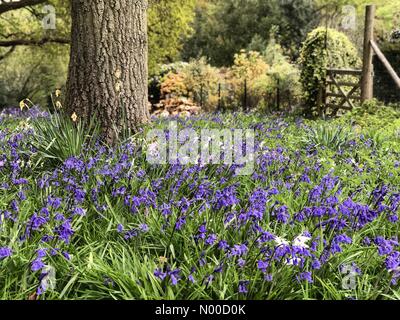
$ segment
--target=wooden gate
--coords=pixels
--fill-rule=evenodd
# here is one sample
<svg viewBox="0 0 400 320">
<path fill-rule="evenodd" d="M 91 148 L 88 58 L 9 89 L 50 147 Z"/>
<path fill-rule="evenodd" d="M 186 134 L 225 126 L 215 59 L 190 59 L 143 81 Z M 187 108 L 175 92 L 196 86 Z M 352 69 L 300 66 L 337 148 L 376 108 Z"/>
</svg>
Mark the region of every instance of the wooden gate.
<svg viewBox="0 0 400 320">
<path fill-rule="evenodd" d="M 329 115 L 336 115 L 340 109 L 347 110 L 353 109 L 356 104 L 361 101 L 361 82 L 362 70 L 350 69 L 327 69 L 327 73 L 326 88 L 324 96 L 325 100 L 325 114 L 329 113 Z"/>
<path fill-rule="evenodd" d="M 373 99 L 373 55 L 376 54 L 383 64 L 392 78 L 398 89 L 400 89 L 400 78 L 395 71 L 380 49 L 378 45 L 374 40 L 374 22 L 376 9 L 375 5 L 367 5 L 366 9 L 364 33 L 363 58 L 363 66 L 362 70 L 346 69 L 327 69 L 327 74 L 326 85 L 321 90 L 318 97 L 319 106 L 320 106 L 319 114 L 336 115 L 340 109 L 347 110 L 353 109 L 357 102 L 364 102 Z"/>
</svg>

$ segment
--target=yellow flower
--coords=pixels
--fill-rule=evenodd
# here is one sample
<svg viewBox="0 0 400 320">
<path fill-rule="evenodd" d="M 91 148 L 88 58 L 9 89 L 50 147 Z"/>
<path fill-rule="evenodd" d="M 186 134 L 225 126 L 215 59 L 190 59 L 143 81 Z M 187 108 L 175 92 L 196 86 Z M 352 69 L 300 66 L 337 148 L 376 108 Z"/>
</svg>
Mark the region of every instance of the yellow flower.
<svg viewBox="0 0 400 320">
<path fill-rule="evenodd" d="M 162 256 L 160 256 L 159 259 L 160 264 L 162 265 L 168 262 L 168 259 L 166 257 Z"/>
<path fill-rule="evenodd" d="M 20 101 L 19 105 L 21 110 L 21 111 L 26 107 L 25 100 L 21 100 L 23 101 Z"/>
<path fill-rule="evenodd" d="M 56 104 L 57 109 L 61 109 L 62 107 L 62 105 L 60 101 L 57 101 Z"/>
<path fill-rule="evenodd" d="M 55 93 L 56 97 L 59 97 L 61 94 L 61 90 L 60 89 L 56 89 Z"/>
<path fill-rule="evenodd" d="M 71 116 L 72 121 L 75 122 L 77 121 L 78 117 L 76 113 L 74 112 Z"/>
</svg>

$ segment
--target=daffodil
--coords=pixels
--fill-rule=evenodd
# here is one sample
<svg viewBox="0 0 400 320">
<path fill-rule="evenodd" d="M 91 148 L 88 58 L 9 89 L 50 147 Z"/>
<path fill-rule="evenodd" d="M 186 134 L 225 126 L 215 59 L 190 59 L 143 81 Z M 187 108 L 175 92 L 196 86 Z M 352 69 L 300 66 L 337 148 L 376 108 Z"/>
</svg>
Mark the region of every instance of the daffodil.
<svg viewBox="0 0 400 320">
<path fill-rule="evenodd" d="M 61 109 L 62 107 L 62 105 L 60 101 L 57 101 L 56 104 L 57 109 Z"/>
<path fill-rule="evenodd" d="M 21 111 L 26 107 L 25 100 L 21 100 L 23 101 L 20 101 L 19 105 L 21 110 Z"/>
<path fill-rule="evenodd" d="M 163 265 L 168 262 L 168 259 L 166 257 L 162 256 L 160 256 L 159 259 L 160 264 Z"/>
<path fill-rule="evenodd" d="M 56 97 L 59 97 L 61 94 L 61 90 L 59 89 L 58 88 L 55 92 Z"/>
<path fill-rule="evenodd" d="M 76 113 L 74 111 L 73 114 L 71 116 L 72 121 L 75 122 L 77 121 L 78 117 Z"/>
</svg>

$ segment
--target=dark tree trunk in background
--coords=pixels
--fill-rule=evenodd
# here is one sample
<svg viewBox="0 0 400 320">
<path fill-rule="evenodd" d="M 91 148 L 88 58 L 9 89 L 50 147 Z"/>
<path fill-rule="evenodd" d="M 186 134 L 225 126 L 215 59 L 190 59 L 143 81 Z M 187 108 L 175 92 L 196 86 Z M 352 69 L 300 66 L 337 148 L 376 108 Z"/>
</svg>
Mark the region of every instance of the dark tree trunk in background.
<svg viewBox="0 0 400 320">
<path fill-rule="evenodd" d="M 130 129 L 136 130 L 139 125 L 148 121 L 149 115 L 147 107 L 147 80 L 148 76 L 147 61 L 148 50 L 147 35 L 147 0 L 71 0 L 71 10 L 72 22 L 70 63 L 67 83 L 66 104 L 66 111 L 70 116 L 75 112 L 78 118 L 87 119 L 95 116 L 100 123 L 107 142 L 111 143 L 116 140 L 114 127 L 121 129 L 122 123 L 127 123 Z"/>
</svg>

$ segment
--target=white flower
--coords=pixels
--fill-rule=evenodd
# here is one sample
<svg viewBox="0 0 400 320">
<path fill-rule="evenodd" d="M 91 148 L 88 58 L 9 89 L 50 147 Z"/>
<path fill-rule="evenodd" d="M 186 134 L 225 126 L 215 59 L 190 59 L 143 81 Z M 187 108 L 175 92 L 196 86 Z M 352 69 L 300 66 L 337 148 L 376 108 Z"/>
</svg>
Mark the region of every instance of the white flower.
<svg viewBox="0 0 400 320">
<path fill-rule="evenodd" d="M 149 144 L 148 148 L 148 152 L 153 156 L 157 156 L 159 153 L 159 145 L 157 141 L 155 142 L 154 142 L 150 144 Z"/>
<path fill-rule="evenodd" d="M 285 239 L 281 237 L 275 236 L 275 240 L 274 238 L 275 242 L 279 245 L 277 246 L 282 245 L 289 245 L 289 242 Z"/>
<path fill-rule="evenodd" d="M 294 258 L 292 257 L 288 259 L 285 264 L 288 265 L 299 265 L 301 263 L 301 259 L 296 257 Z"/>
<path fill-rule="evenodd" d="M 311 241 L 311 237 L 303 235 L 299 235 L 293 240 L 292 245 L 298 247 L 305 248 L 309 248 L 308 244 L 307 243 L 310 239 Z"/>
</svg>

